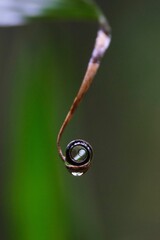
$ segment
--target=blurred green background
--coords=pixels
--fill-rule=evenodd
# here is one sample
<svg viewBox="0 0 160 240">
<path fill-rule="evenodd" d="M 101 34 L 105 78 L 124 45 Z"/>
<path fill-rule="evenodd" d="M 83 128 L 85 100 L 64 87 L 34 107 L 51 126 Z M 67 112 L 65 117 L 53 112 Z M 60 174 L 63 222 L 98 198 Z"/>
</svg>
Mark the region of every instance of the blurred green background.
<svg viewBox="0 0 160 240">
<path fill-rule="evenodd" d="M 94 149 L 94 160 L 91 168 L 84 176 L 77 178 L 70 175 L 59 158 L 56 147 L 56 138 L 58 131 L 83 78 L 96 36 L 97 26 L 96 21 L 86 21 L 87 13 L 83 19 L 84 8 L 79 6 L 78 11 L 81 21 L 74 20 L 74 13 L 71 20 L 57 20 L 40 18 L 24 26 L 8 27 L 4 26 L 0 28 L 0 154 L 1 161 L 0 172 L 0 239 L 8 240 L 70 240 L 74 239 L 79 240 L 143 240 L 160 240 L 160 149 L 159 145 L 160 139 L 160 69 L 159 65 L 160 59 L 159 1 L 125 1 L 111 1 L 99 0 L 97 2 L 111 23 L 113 37 L 111 45 L 102 62 L 100 69 L 92 86 L 72 121 L 66 130 L 63 139 L 63 150 L 71 139 L 80 138 L 85 139 L 91 143 Z M 1 21 L 3 7 L 1 2 L 0 9 Z"/>
</svg>

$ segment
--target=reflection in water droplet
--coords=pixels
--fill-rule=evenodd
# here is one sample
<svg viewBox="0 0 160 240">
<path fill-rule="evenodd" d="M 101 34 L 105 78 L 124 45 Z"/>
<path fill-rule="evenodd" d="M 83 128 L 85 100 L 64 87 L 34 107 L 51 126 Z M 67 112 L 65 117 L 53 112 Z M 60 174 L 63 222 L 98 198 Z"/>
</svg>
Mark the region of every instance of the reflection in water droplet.
<svg viewBox="0 0 160 240">
<path fill-rule="evenodd" d="M 83 172 L 72 172 L 70 173 L 74 176 L 82 176 L 83 174 Z"/>
<path fill-rule="evenodd" d="M 73 160 L 74 161 L 78 163 L 81 163 L 85 161 L 88 155 L 87 152 L 86 148 L 84 148 L 84 147 L 80 145 L 77 145 L 73 147 L 70 152 L 71 156 Z"/>
</svg>

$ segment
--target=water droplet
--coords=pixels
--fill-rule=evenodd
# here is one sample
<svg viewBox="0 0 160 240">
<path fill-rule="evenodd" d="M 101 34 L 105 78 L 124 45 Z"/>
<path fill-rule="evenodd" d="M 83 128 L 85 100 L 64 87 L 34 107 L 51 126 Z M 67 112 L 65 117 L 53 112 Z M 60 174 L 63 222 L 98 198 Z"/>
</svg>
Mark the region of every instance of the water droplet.
<svg viewBox="0 0 160 240">
<path fill-rule="evenodd" d="M 70 173 L 74 176 L 81 176 L 88 171 L 88 170 L 90 166 L 90 162 L 84 165 L 80 166 L 78 166 L 70 165 L 66 164 L 66 167 L 69 172 Z"/>
<path fill-rule="evenodd" d="M 83 172 L 72 172 L 70 173 L 74 176 L 82 176 L 83 174 Z"/>
<path fill-rule="evenodd" d="M 88 171 L 88 170 L 90 166 L 93 154 L 92 148 L 90 144 L 83 140 L 77 139 L 78 140 L 74 140 L 67 145 L 66 152 L 65 164 L 68 171 L 74 176 L 81 176 Z"/>
<path fill-rule="evenodd" d="M 83 146 L 79 145 L 76 146 L 72 148 L 70 153 L 73 160 L 78 163 L 83 163 L 86 159 L 88 155 L 87 151 Z"/>
<path fill-rule="evenodd" d="M 66 160 L 69 164 L 77 166 L 81 166 L 86 164 L 92 160 L 93 152 L 91 145 L 85 141 L 80 139 L 79 139 L 71 141 L 67 146 L 66 151 Z M 81 172 L 80 170 L 79 172 Z"/>
</svg>

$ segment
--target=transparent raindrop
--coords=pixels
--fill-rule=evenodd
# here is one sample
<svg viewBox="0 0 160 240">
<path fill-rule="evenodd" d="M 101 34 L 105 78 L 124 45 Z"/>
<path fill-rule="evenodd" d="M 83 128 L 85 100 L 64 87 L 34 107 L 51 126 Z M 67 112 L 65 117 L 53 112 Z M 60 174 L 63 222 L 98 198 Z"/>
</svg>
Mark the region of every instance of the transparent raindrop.
<svg viewBox="0 0 160 240">
<path fill-rule="evenodd" d="M 74 176 L 81 176 L 85 173 L 87 172 L 90 167 L 91 162 L 93 154 L 92 148 L 90 144 L 83 140 L 79 139 L 71 141 L 67 146 L 66 151 L 66 153 L 65 164 L 68 171 Z"/>
<path fill-rule="evenodd" d="M 72 172 L 70 173 L 74 176 L 82 176 L 83 174 L 83 172 Z"/>
<path fill-rule="evenodd" d="M 86 148 L 80 145 L 76 145 L 78 146 L 73 147 L 71 151 L 71 156 L 75 162 L 81 163 L 85 161 L 88 155 Z"/>
</svg>

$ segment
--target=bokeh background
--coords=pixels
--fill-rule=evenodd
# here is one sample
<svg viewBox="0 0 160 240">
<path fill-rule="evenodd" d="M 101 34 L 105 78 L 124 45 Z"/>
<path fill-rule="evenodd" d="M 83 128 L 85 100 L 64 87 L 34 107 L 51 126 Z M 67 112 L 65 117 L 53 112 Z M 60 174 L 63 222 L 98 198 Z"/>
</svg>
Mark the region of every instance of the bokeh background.
<svg viewBox="0 0 160 240">
<path fill-rule="evenodd" d="M 65 132 L 62 143 L 64 149 L 68 142 L 76 138 L 85 139 L 91 143 L 95 153 L 92 168 L 82 177 L 74 177 L 69 174 L 59 158 L 56 147 L 56 138 L 58 131 L 83 78 L 96 36 L 97 23 L 93 21 L 73 21 L 46 19 L 39 19 L 24 26 L 0 27 L 0 175 L 0 240 L 70 240 L 74 239 L 79 240 L 141 240 L 160 239 L 160 134 L 160 30 L 159 26 L 160 20 L 159 8 L 160 2 L 155 0 L 113 1 L 98 0 L 97 2 L 107 16 L 112 27 L 112 40 L 111 45 L 102 62 L 101 67 L 91 88 Z"/>
</svg>

